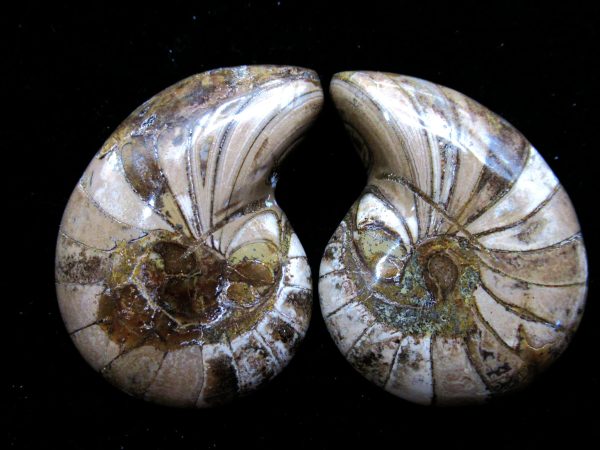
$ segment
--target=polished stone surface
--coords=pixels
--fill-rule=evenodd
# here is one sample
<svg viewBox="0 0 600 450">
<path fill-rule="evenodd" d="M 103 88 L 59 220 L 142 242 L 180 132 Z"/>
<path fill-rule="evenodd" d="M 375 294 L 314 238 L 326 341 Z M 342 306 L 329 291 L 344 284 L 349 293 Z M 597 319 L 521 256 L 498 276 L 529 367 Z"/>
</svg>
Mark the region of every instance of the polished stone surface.
<svg viewBox="0 0 600 450">
<path fill-rule="evenodd" d="M 310 320 L 312 287 L 305 252 L 273 195 L 275 183 L 274 167 L 298 141 L 319 112 L 323 96 L 316 73 L 298 67 L 244 66 L 210 71 L 187 78 L 146 101 L 118 127 L 90 163 L 68 202 L 61 224 L 56 253 L 56 284 L 60 308 L 67 329 L 85 360 L 116 386 L 135 396 L 167 405 L 197 407 L 217 405 L 253 390 L 275 376 L 287 364 L 306 331 Z"/>
<path fill-rule="evenodd" d="M 587 262 L 579 224 L 569 198 L 542 157 L 516 129 L 480 104 L 453 90 L 414 78 L 380 72 L 346 72 L 335 75 L 330 90 L 341 116 L 369 172 L 368 185 L 340 225 L 326 249 L 320 266 L 319 291 L 324 319 L 340 351 L 361 374 L 393 394 L 416 403 L 442 405 L 476 403 L 525 386 L 563 351 L 580 321 L 586 297 Z"/>
</svg>

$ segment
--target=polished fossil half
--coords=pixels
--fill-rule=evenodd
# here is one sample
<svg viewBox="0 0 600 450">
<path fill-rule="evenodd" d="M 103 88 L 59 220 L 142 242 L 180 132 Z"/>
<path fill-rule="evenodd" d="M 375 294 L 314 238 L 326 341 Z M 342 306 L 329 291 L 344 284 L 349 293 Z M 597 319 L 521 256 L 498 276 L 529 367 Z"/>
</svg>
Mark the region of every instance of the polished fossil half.
<svg viewBox="0 0 600 450">
<path fill-rule="evenodd" d="M 73 341 L 90 365 L 127 393 L 160 403 L 179 406 L 202 406 L 218 404 L 252 390 L 273 377 L 287 364 L 308 326 L 311 308 L 311 280 L 304 250 L 274 198 L 274 168 L 289 149 L 295 145 L 320 110 L 323 96 L 316 73 L 302 68 L 271 66 L 247 66 L 209 71 L 186 79 L 154 96 L 132 113 L 116 130 L 92 160 L 70 198 L 61 223 L 56 256 L 56 286 L 62 316 Z"/>
<path fill-rule="evenodd" d="M 563 351 L 581 319 L 586 293 L 587 263 L 579 224 L 569 198 L 544 160 L 525 138 L 506 121 L 460 93 L 422 80 L 380 72 L 344 72 L 335 76 L 330 90 L 343 120 L 369 170 L 368 185 L 336 231 L 326 249 L 320 268 L 319 290 L 323 315 L 335 343 L 355 368 L 367 378 L 397 396 L 422 404 L 454 404 L 478 402 L 524 386 Z"/>
</svg>

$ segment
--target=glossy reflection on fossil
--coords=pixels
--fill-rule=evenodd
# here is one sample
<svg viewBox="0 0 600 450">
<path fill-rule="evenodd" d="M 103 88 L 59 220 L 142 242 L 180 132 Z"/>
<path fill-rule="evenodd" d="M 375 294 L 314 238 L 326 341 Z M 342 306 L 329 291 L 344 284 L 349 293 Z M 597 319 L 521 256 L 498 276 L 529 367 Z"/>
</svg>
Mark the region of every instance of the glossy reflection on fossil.
<svg viewBox="0 0 600 450">
<path fill-rule="evenodd" d="M 160 403 L 178 406 L 211 406 L 249 392 L 275 376 L 288 362 L 307 329 L 311 310 L 310 272 L 302 246 L 273 197 L 275 165 L 300 138 L 321 108 L 322 92 L 315 72 L 295 67 L 253 66 L 214 70 L 187 78 L 147 101 L 120 125 L 93 159 L 71 196 L 61 223 L 56 260 L 57 295 L 64 321 L 73 341 L 90 365 L 127 393 Z"/>
<path fill-rule="evenodd" d="M 347 72 L 335 76 L 330 89 L 342 118 L 369 170 L 368 184 L 331 239 L 321 262 L 319 288 L 322 312 L 330 332 L 340 350 L 362 375 L 395 395 L 422 404 L 451 404 L 474 403 L 523 387 L 563 351 L 581 319 L 586 295 L 587 263 L 578 221 L 568 196 L 539 154 L 517 130 L 481 105 L 459 93 L 419 79 L 377 72 Z"/>
</svg>

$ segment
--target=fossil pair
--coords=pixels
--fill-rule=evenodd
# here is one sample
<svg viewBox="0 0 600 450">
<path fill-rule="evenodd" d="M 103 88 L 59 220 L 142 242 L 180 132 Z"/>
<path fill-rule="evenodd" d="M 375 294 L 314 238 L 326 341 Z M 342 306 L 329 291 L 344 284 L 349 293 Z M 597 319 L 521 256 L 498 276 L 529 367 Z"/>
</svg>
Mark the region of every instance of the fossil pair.
<svg viewBox="0 0 600 450">
<path fill-rule="evenodd" d="M 321 109 L 323 94 L 316 73 L 299 67 L 247 66 L 210 71 L 185 79 L 145 102 L 118 127 L 90 163 L 68 202 L 60 228 L 56 260 L 57 293 L 62 316 L 73 341 L 87 362 L 123 391 L 151 401 L 176 406 L 211 406 L 251 391 L 276 375 L 287 364 L 310 324 L 312 284 L 304 250 L 274 198 L 272 170 L 301 137 Z M 585 301 L 587 271 L 585 251 L 578 222 L 569 198 L 537 151 L 508 123 L 474 101 L 450 89 L 411 77 L 375 72 L 346 72 L 335 75 L 330 92 L 369 172 L 368 185 L 335 232 L 323 255 L 319 277 L 321 311 L 335 343 L 354 367 L 368 379 L 399 397 L 421 404 L 450 404 L 478 402 L 523 386 L 562 352 L 579 322 Z"/>
</svg>

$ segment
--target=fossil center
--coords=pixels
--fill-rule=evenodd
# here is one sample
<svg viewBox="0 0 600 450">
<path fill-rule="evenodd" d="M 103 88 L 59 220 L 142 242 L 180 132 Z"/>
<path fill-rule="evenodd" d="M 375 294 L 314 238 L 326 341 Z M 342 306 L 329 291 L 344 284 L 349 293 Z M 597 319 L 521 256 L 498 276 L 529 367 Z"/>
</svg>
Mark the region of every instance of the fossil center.
<svg viewBox="0 0 600 450">
<path fill-rule="evenodd" d="M 458 276 L 458 269 L 452 259 L 442 253 L 438 253 L 429 257 L 425 270 L 426 280 L 431 290 L 436 290 L 443 294 L 453 289 L 456 283 Z"/>
<path fill-rule="evenodd" d="M 442 302 L 452 302 L 461 307 L 468 302 L 474 289 L 476 288 L 479 277 L 478 268 L 478 261 L 466 239 L 447 236 L 436 236 L 418 245 L 415 252 L 422 274 L 423 280 L 436 305 Z"/>
<path fill-rule="evenodd" d="M 381 252 L 380 260 L 374 267 L 371 289 L 376 295 L 367 298 L 366 304 L 381 320 L 397 328 L 420 334 L 434 333 L 449 336 L 465 336 L 473 326 L 472 312 L 473 302 L 473 293 L 479 284 L 479 261 L 466 238 L 447 235 L 438 235 L 416 244 L 402 259 L 394 259 L 397 263 L 394 277 L 382 277 L 380 267 L 390 259 L 389 252 Z"/>
<path fill-rule="evenodd" d="M 280 270 L 276 247 L 260 243 L 248 244 L 227 257 L 203 244 L 164 233 L 148 236 L 136 242 L 118 246 L 112 257 L 111 274 L 107 281 L 105 290 L 100 300 L 99 311 L 100 322 L 114 340 L 126 346 L 136 346 L 141 342 L 152 343 L 160 347 L 195 341 L 209 333 L 217 333 L 232 319 L 242 329 L 254 320 L 257 308 L 271 295 Z"/>
</svg>

